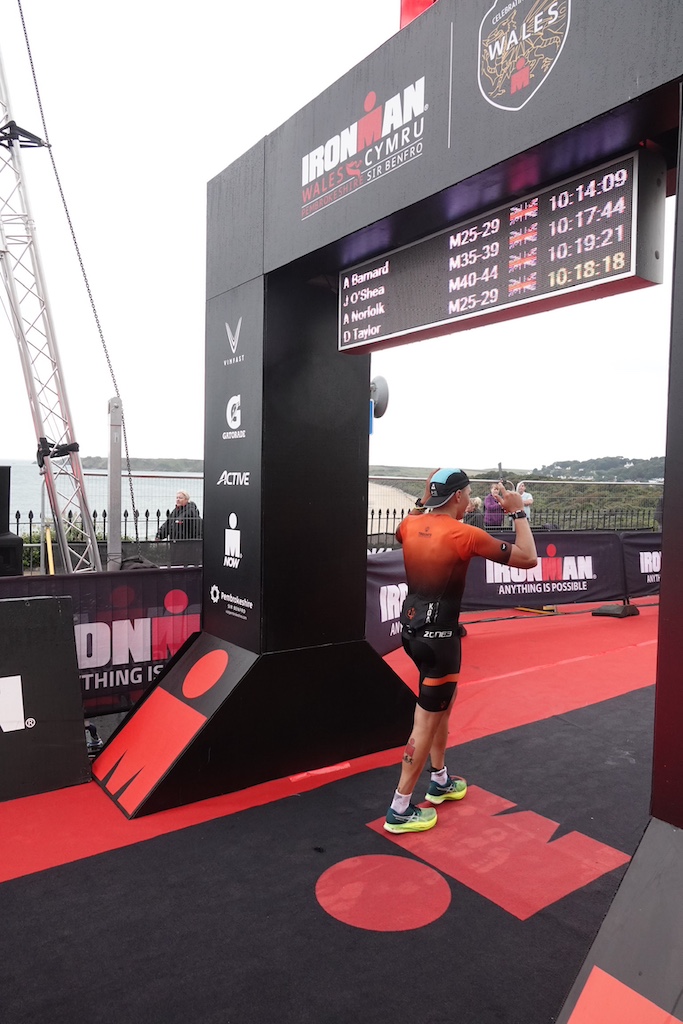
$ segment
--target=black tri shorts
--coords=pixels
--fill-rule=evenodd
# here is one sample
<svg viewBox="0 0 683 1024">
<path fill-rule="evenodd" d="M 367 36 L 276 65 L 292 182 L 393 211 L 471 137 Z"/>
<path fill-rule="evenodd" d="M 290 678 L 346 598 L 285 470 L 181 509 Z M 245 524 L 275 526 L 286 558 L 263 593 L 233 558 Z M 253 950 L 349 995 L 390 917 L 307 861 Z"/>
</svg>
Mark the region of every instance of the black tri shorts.
<svg viewBox="0 0 683 1024">
<path fill-rule="evenodd" d="M 426 710 L 435 712 L 445 710 L 450 704 L 456 685 L 454 677 L 459 674 L 461 665 L 461 640 L 457 624 L 452 628 L 443 628 L 428 626 L 417 631 L 405 626 L 402 631 L 402 643 L 405 651 L 418 667 L 420 682 L 418 704 Z"/>
</svg>

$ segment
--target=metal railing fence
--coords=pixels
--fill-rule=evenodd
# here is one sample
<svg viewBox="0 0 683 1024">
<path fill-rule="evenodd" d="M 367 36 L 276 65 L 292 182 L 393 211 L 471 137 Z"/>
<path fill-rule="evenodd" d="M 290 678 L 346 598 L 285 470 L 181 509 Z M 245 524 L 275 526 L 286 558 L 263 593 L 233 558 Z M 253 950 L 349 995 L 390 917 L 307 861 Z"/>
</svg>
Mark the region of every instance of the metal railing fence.
<svg viewBox="0 0 683 1024">
<path fill-rule="evenodd" d="M 616 482 L 561 480 L 539 480 L 524 478 L 526 489 L 534 496 L 530 519 L 533 530 L 603 530 L 620 531 L 661 529 L 661 522 L 655 518 L 658 500 L 662 497 L 663 485 L 662 481 L 644 482 Z M 396 527 L 424 492 L 425 479 L 411 477 L 374 477 L 369 477 L 368 506 L 368 546 L 373 547 L 393 547 Z M 495 480 L 471 478 L 472 495 L 484 500 Z M 490 527 L 491 531 L 512 528 L 507 519 L 502 527 Z M 519 480 L 509 480 L 508 485 L 515 485 Z"/>
<path fill-rule="evenodd" d="M 525 479 L 526 486 L 533 496 L 531 523 L 533 530 L 609 530 L 613 531 L 658 530 L 662 525 L 655 518 L 655 509 L 663 491 L 662 481 L 639 483 Z M 412 477 L 373 477 L 369 478 L 367 536 L 369 548 L 395 547 L 395 529 L 424 490 L 424 479 Z M 24 513 L 18 511 L 13 514 L 13 529 L 24 541 L 23 565 L 26 572 L 41 572 L 41 516 L 31 511 Z M 138 538 L 142 542 L 153 542 L 160 527 L 173 510 L 157 506 L 137 513 Z M 96 505 L 92 514 L 98 540 L 106 546 L 108 527 L 107 510 Z M 135 540 L 136 531 L 133 513 L 125 507 L 122 513 L 122 539 L 124 543 Z M 154 489 L 168 494 L 170 482 L 177 486 L 180 477 L 155 477 L 150 474 L 144 477 Z M 472 479 L 472 493 L 483 500 L 494 479 Z M 202 477 L 192 477 L 190 494 L 202 493 Z M 511 528 L 506 520 L 505 525 L 494 530 Z M 50 525 L 50 518 L 46 515 L 45 526 Z"/>
</svg>

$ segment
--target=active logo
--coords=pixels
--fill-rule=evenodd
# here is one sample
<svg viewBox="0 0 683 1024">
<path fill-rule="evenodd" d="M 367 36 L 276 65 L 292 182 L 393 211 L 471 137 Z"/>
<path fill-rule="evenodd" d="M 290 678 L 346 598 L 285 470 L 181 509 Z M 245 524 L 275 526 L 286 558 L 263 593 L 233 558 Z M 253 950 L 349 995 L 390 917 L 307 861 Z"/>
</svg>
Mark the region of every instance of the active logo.
<svg viewBox="0 0 683 1024">
<path fill-rule="evenodd" d="M 358 189 L 419 158 L 423 154 L 424 115 L 428 108 L 425 98 L 425 77 L 421 77 L 382 103 L 374 91 L 367 92 L 363 104 L 364 114 L 347 127 L 334 134 L 323 144 L 317 146 L 302 158 L 301 186 L 302 190 L 301 218 L 305 219 L 339 201 Z"/>
<path fill-rule="evenodd" d="M 226 407 L 226 420 L 230 429 L 222 434 L 223 440 L 232 439 L 244 439 L 246 435 L 245 429 L 241 429 L 241 395 L 238 394 L 231 397 Z"/>
<path fill-rule="evenodd" d="M 229 471 L 225 470 L 221 472 L 216 485 L 235 486 L 250 486 L 250 472 Z"/>
<path fill-rule="evenodd" d="M 224 559 L 223 565 L 227 568 L 239 568 L 242 559 L 241 546 L 241 531 L 237 529 L 238 523 L 238 516 L 233 512 L 228 516 L 228 528 L 224 530 L 225 536 Z"/>
<path fill-rule="evenodd" d="M 479 34 L 479 88 L 486 101 L 502 110 L 520 110 L 531 99 L 551 73 L 565 44 L 570 23 L 571 0 L 554 0 L 550 3 L 537 0 L 497 0 L 482 19 Z"/>
<path fill-rule="evenodd" d="M 23 687 L 21 675 L 12 676 L 0 677 L 0 730 L 4 733 L 32 728 L 36 724 L 34 718 L 25 719 Z"/>
<path fill-rule="evenodd" d="M 242 323 L 242 317 L 239 317 L 235 331 L 233 332 L 229 324 L 225 321 L 225 327 L 230 349 L 232 355 L 223 361 L 225 366 L 231 366 L 244 361 L 244 354 L 237 355 L 237 351 Z"/>
</svg>

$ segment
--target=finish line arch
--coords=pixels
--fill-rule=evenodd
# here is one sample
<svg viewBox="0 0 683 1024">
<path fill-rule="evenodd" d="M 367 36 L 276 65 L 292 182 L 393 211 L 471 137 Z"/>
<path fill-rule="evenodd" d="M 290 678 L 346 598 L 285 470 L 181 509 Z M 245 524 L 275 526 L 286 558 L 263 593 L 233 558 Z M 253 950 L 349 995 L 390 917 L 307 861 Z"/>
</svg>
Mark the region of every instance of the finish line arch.
<svg viewBox="0 0 683 1024">
<path fill-rule="evenodd" d="M 363 644 L 366 558 L 368 348 L 341 355 L 337 350 L 339 273 L 358 265 L 380 267 L 386 255 L 536 193 L 642 150 L 655 152 L 666 168 L 668 194 L 676 191 L 682 38 L 677 0 L 662 0 L 653 10 L 622 0 L 590 4 L 573 0 L 532 5 L 530 1 L 468 4 L 441 0 L 208 184 L 204 594 L 204 630 L 264 657 L 284 651 L 327 648 L 331 660 L 337 644 Z M 683 721 L 683 700 L 677 694 L 673 618 L 683 551 L 675 534 L 666 535 L 666 571 L 662 581 L 658 716 L 660 722 Z M 662 725 L 657 734 L 653 811 L 661 818 L 683 826 L 683 760 L 678 739 Z M 679 266 L 673 282 L 670 387 L 675 396 L 682 377 L 683 317 Z M 506 54 L 513 51 L 512 36 L 527 38 L 527 63 L 533 71 L 533 93 L 505 88 Z M 667 465 L 676 465 L 683 438 L 677 403 L 669 401 Z M 667 510 L 683 503 L 677 479 L 670 472 L 664 492 Z M 241 485 L 224 487 L 225 471 L 238 473 Z"/>
<path fill-rule="evenodd" d="M 546 3 L 441 0 L 210 182 L 208 197 L 203 633 L 175 658 L 159 684 L 177 735 L 134 800 L 122 801 L 126 777 L 108 790 L 130 817 L 403 743 L 412 715 L 412 698 L 364 640 L 368 445 L 367 412 L 370 377 L 368 350 L 337 352 L 339 274 L 550 188 L 581 177 L 642 149 L 657 154 L 666 170 L 668 194 L 677 193 L 683 30 L 679 0 L 660 0 L 653 8 L 623 0 L 550 0 Z M 683 574 L 683 543 L 670 527 L 683 504 L 683 484 L 671 470 L 682 462 L 683 410 L 677 398 L 683 384 L 683 271 L 679 260 L 674 267 L 665 503 L 668 527 L 661 595 L 653 813 L 659 821 L 683 828 L 683 699 L 678 682 L 677 617 Z M 196 704 L 183 691 L 183 679 L 214 649 L 228 654 L 226 673 Z M 266 736 L 269 752 L 255 776 L 252 735 L 266 705 L 280 716 Z M 121 734 L 124 752 L 134 748 L 136 714 Z M 683 243 L 683 222 L 678 211 L 674 247 Z M 525 65 L 507 60 L 523 42 Z"/>
</svg>

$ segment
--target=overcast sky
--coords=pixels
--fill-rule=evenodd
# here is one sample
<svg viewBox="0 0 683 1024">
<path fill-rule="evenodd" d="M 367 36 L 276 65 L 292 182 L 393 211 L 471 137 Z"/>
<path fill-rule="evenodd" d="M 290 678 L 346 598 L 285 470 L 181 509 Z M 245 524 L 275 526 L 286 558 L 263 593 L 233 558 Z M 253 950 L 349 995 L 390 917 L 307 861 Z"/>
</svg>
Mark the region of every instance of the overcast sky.
<svg viewBox="0 0 683 1024">
<path fill-rule="evenodd" d="M 76 0 L 22 0 L 49 136 L 124 405 L 131 456 L 203 458 L 205 250 L 206 182 L 399 30 L 400 0 L 345 0 L 343 8 L 299 2 L 248 4 L 218 0 L 120 0 L 114 6 Z M 556 460 L 616 455 L 639 458 L 664 455 L 670 295 L 669 283 L 646 291 L 375 353 L 371 373 L 388 379 L 390 402 L 371 439 L 370 462 L 396 465 L 447 465 L 532 469 Z M 107 402 L 114 390 L 88 301 L 46 150 L 23 152 L 28 196 L 35 222 L 75 431 L 83 456 L 108 454 Z M 0 407 L 0 463 L 35 457 L 36 439 L 13 332 L 4 317 L 0 322 L 3 386 Z M 0 6 L 0 47 L 14 121 L 38 135 L 43 135 L 17 3 L 7 0 Z M 669 235 L 674 211 L 668 201 Z"/>
</svg>

